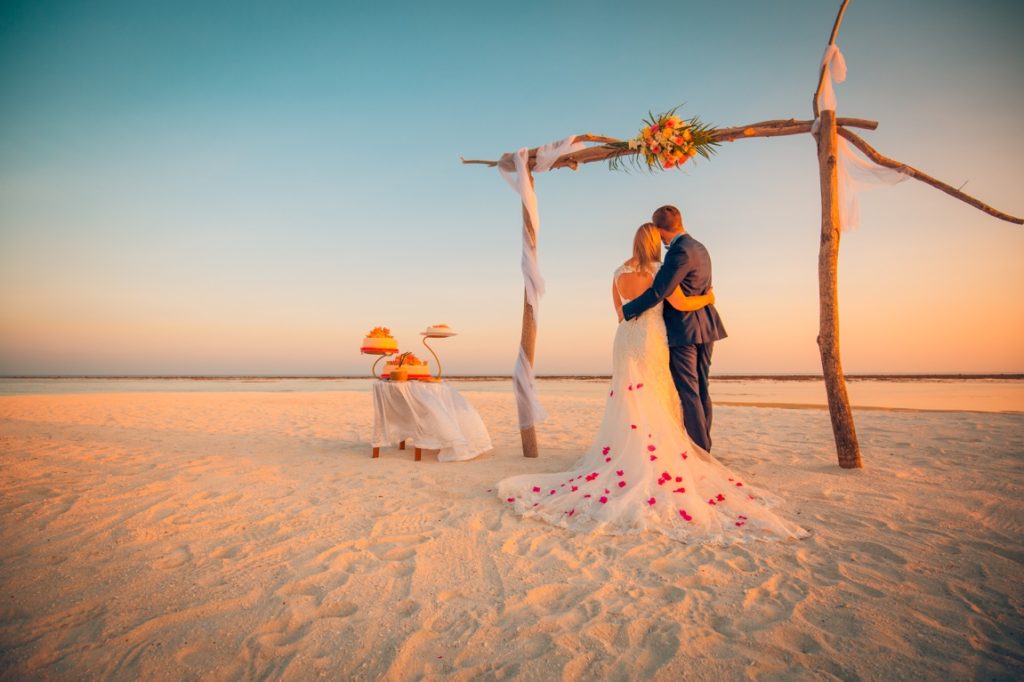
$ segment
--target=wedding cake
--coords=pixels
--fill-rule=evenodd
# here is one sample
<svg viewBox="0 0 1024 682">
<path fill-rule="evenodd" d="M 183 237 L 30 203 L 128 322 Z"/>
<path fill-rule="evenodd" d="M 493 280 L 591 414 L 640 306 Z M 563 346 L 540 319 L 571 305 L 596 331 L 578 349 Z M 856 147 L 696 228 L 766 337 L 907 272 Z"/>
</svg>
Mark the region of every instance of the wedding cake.
<svg viewBox="0 0 1024 682">
<path fill-rule="evenodd" d="M 364 353 L 375 353 L 382 354 L 390 352 L 397 352 L 398 348 L 397 342 L 391 335 L 390 329 L 383 327 L 374 327 L 364 339 L 360 350 Z"/>
<path fill-rule="evenodd" d="M 429 326 L 423 334 L 427 336 L 450 336 L 454 334 L 448 324 L 437 324 L 435 325 Z"/>
<path fill-rule="evenodd" d="M 430 378 L 431 375 L 428 362 L 421 360 L 412 353 L 403 353 L 402 355 L 387 361 L 384 369 L 383 378 L 389 378 L 392 370 L 400 367 L 408 372 L 408 379 L 417 379 Z"/>
</svg>

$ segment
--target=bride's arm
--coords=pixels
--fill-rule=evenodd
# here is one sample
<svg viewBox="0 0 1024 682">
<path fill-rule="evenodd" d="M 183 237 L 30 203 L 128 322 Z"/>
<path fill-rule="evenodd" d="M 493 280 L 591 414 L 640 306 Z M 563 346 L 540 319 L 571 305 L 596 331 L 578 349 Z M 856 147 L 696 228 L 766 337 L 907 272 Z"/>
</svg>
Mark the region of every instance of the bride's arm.
<svg viewBox="0 0 1024 682">
<path fill-rule="evenodd" d="M 678 286 L 673 293 L 665 299 L 674 309 L 681 311 L 694 311 L 702 308 L 715 302 L 715 297 L 712 287 L 706 295 L 686 296 Z"/>
<path fill-rule="evenodd" d="M 615 308 L 619 323 L 623 322 L 623 315 L 621 298 L 617 288 L 617 281 L 613 276 L 612 289 L 613 304 Z"/>
</svg>

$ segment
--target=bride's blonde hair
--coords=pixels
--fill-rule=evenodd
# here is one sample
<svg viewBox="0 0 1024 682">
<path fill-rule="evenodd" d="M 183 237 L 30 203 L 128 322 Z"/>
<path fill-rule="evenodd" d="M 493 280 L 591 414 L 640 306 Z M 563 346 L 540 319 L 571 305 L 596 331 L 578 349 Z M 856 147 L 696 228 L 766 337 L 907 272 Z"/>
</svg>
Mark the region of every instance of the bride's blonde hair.
<svg viewBox="0 0 1024 682">
<path fill-rule="evenodd" d="M 652 263 L 661 263 L 661 239 L 657 227 L 652 223 L 648 222 L 641 225 L 638 229 L 634 237 L 632 258 L 627 262 L 642 271 L 650 271 Z"/>
</svg>

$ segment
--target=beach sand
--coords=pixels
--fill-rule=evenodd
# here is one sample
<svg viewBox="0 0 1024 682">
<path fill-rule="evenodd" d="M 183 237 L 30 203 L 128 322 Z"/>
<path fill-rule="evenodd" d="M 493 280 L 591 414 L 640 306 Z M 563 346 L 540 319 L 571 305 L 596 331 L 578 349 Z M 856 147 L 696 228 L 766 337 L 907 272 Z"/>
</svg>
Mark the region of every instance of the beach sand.
<svg viewBox="0 0 1024 682">
<path fill-rule="evenodd" d="M 720 406 L 715 415 L 715 454 L 749 481 L 787 500 L 780 512 L 813 532 L 807 540 L 722 547 L 679 544 L 657 534 L 618 537 L 578 535 L 511 515 L 491 490 L 505 475 L 567 469 L 586 447 L 600 420 L 604 392 L 543 389 L 551 420 L 539 428 L 542 458 L 522 458 L 511 393 L 464 386 L 463 393 L 480 412 L 495 443 L 495 452 L 465 463 L 413 462 L 412 452 L 386 448 L 378 461 L 370 458 L 371 399 L 368 392 L 167 392 L 0 396 L 0 679 L 19 679 L 603 679 L 1010 679 L 1023 677 L 1024 414 L 859 410 L 856 416 L 866 469 L 846 472 L 836 466 L 828 413 L 819 409 Z"/>
</svg>

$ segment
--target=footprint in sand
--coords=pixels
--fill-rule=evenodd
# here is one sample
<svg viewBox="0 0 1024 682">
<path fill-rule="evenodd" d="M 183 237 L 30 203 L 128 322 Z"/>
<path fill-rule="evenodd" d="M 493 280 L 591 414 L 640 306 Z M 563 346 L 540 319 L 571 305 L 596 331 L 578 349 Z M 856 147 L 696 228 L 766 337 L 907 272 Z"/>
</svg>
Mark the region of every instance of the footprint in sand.
<svg viewBox="0 0 1024 682">
<path fill-rule="evenodd" d="M 191 561 L 192 555 L 186 546 L 182 546 L 173 550 L 163 557 L 152 564 L 153 568 L 168 570 L 177 568 Z"/>
</svg>

